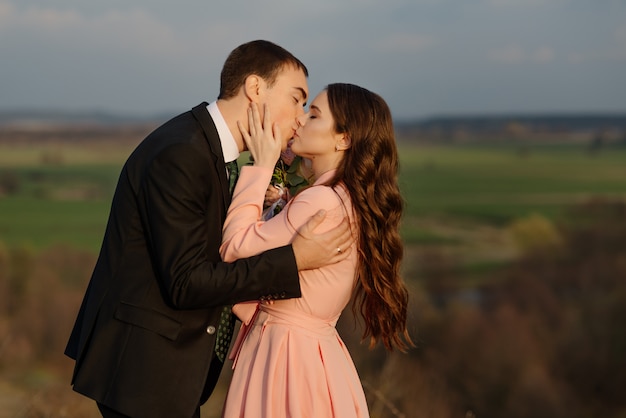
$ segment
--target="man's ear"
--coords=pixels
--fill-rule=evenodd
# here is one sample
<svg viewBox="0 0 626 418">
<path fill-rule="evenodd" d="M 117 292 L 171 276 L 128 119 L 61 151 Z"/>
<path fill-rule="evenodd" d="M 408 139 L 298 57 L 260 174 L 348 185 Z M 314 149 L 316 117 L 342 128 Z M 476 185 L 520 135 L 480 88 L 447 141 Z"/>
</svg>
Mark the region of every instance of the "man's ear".
<svg viewBox="0 0 626 418">
<path fill-rule="evenodd" d="M 258 76 L 253 74 L 246 77 L 243 88 L 244 88 L 244 92 L 247 98 L 252 102 L 259 102 L 259 96 L 260 98 L 262 79 Z"/>
</svg>

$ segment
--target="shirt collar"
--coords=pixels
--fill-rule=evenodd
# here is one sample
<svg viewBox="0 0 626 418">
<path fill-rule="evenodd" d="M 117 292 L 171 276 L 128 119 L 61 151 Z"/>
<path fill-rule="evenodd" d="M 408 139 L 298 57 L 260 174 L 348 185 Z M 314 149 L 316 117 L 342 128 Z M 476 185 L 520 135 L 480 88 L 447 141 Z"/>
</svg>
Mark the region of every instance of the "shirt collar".
<svg viewBox="0 0 626 418">
<path fill-rule="evenodd" d="M 206 107 L 216 127 L 220 140 L 222 148 L 224 160 L 227 163 L 238 159 L 240 153 L 236 142 L 217 105 L 217 101 L 213 101 Z"/>
</svg>

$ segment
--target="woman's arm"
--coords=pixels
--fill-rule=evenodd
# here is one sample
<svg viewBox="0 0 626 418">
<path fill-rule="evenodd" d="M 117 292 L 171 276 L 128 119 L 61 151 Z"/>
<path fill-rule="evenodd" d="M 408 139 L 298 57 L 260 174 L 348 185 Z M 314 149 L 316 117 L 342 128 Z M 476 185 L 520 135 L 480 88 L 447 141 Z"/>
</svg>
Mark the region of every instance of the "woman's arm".
<svg viewBox="0 0 626 418">
<path fill-rule="evenodd" d="M 343 219 L 343 213 L 341 209 L 341 203 L 337 194 L 328 187 L 322 186 L 312 187 L 302 192 L 287 205 L 285 209 L 268 221 L 260 221 L 265 191 L 271 177 L 272 171 L 266 168 L 253 166 L 246 166 L 242 169 L 224 225 L 222 244 L 220 252 L 224 261 L 230 261 L 258 254 L 268 249 L 279 247 L 290 243 L 297 233 L 296 231 L 320 209 L 326 210 L 327 214 L 321 225 L 315 231 L 320 233 L 327 231 L 340 224 Z"/>
</svg>

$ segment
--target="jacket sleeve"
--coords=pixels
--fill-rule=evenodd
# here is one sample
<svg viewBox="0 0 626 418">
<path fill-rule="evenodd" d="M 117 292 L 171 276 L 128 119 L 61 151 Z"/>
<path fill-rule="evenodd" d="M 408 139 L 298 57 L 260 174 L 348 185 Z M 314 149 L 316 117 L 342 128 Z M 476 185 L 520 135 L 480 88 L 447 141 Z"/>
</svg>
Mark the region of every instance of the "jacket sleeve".
<svg viewBox="0 0 626 418">
<path fill-rule="evenodd" d="M 255 256 L 228 263 L 220 261 L 218 249 L 221 242 L 221 232 L 225 211 L 220 183 L 218 179 L 214 163 L 195 147 L 189 144 L 176 144 L 162 151 L 148 166 L 138 194 L 138 204 L 156 274 L 165 295 L 173 306 L 182 309 L 195 309 L 235 303 L 268 295 L 282 295 L 286 298 L 301 296 L 295 259 L 291 245 L 285 245 Z"/>
</svg>

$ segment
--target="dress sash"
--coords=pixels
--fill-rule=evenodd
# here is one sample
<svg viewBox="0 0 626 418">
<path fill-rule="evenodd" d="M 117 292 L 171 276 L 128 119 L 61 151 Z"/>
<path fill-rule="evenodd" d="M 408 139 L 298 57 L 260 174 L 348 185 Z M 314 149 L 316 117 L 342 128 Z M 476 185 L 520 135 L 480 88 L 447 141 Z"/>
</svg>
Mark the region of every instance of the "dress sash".
<svg viewBox="0 0 626 418">
<path fill-rule="evenodd" d="M 242 321 L 241 327 L 229 355 L 229 359 L 234 361 L 232 368 L 234 369 L 244 341 L 247 337 L 253 326 L 260 326 L 264 329 L 266 326 L 274 324 L 283 324 L 315 337 L 325 339 L 336 338 L 338 334 L 335 327 L 336 320 L 330 321 L 321 319 L 300 311 L 294 311 L 293 309 L 286 311 L 277 306 L 270 304 L 251 302 L 234 305 L 233 310 Z"/>
</svg>

